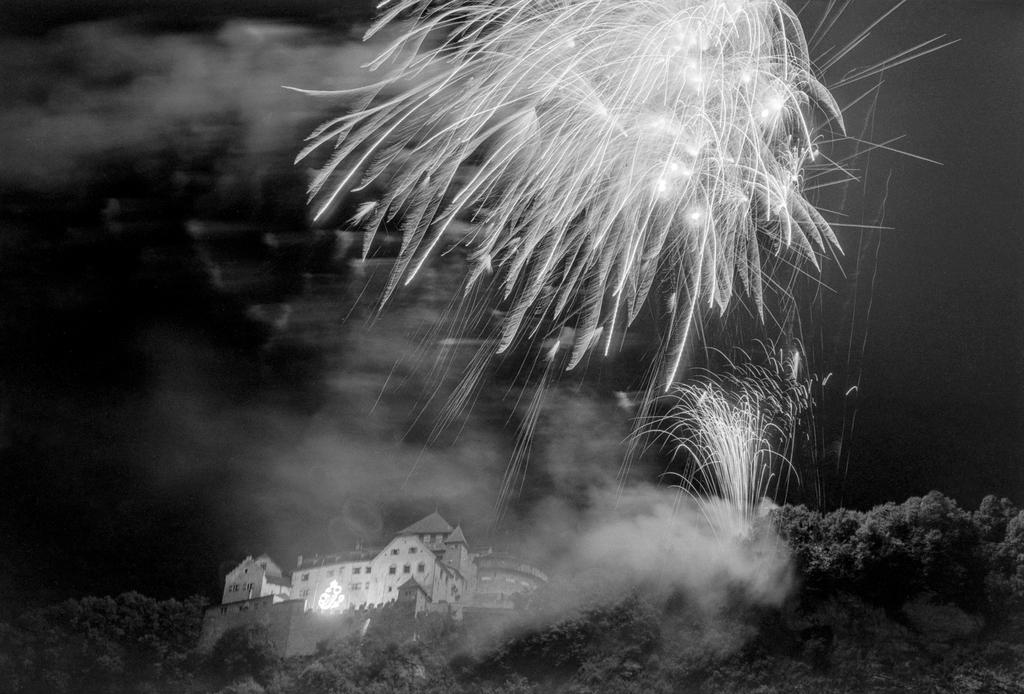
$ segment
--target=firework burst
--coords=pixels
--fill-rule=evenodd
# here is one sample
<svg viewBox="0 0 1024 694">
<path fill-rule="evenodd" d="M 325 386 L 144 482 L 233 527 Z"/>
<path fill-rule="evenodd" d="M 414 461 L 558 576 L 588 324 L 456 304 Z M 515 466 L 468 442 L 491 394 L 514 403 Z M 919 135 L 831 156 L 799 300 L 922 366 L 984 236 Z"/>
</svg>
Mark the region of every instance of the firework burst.
<svg viewBox="0 0 1024 694">
<path fill-rule="evenodd" d="M 720 535 L 743 536 L 751 531 L 766 498 L 780 491 L 781 484 L 794 472 L 791 446 L 799 418 L 812 405 L 808 384 L 798 378 L 798 351 L 778 358 L 766 348 L 767 366 L 746 363 L 731 367 L 725 376 L 704 375 L 693 382 L 674 386 L 670 394 L 672 405 L 668 413 L 645 433 L 666 435 L 678 454 L 683 454 L 687 460 L 683 472 L 669 475 L 678 480 L 678 487 L 696 500 L 712 528 Z"/>
<path fill-rule="evenodd" d="M 837 102 L 813 76 L 803 31 L 793 11 L 781 0 L 444 0 L 399 0 L 382 4 L 382 15 L 367 36 L 398 20 L 411 18 L 405 32 L 368 67 L 387 72 L 378 83 L 349 94 L 357 100 L 351 113 L 321 126 L 299 158 L 333 142 L 334 153 L 311 185 L 311 198 L 319 199 L 317 218 L 334 209 L 340 195 L 380 183 L 386 193 L 360 206 L 354 219 L 367 230 L 367 249 L 375 231 L 398 222 L 403 244 L 383 299 L 413 278 L 459 217 L 470 219 L 472 231 L 461 240 L 471 248 L 467 292 L 492 273 L 504 313 L 494 349 L 501 354 L 522 339 L 570 329 L 574 340 L 565 367 L 572 370 L 591 349 L 609 350 L 613 333 L 631 325 L 655 288 L 666 327 L 656 369 L 666 390 L 674 380 L 699 307 L 724 312 L 737 294 L 745 293 L 761 313 L 766 264 L 790 248 L 817 265 L 817 256 L 838 247 L 829 225 L 802 194 L 802 174 L 817 155 L 811 120 L 815 109 L 842 128 Z"/>
</svg>

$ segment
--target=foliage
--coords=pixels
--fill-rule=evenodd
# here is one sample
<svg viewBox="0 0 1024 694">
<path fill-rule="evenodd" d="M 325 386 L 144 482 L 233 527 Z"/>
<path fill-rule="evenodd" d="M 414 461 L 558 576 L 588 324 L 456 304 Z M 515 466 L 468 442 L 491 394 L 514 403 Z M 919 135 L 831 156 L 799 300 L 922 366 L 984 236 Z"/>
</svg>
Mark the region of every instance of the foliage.
<svg viewBox="0 0 1024 694">
<path fill-rule="evenodd" d="M 824 596 L 839 590 L 854 593 L 894 611 L 917 594 L 929 594 L 938 602 L 953 603 L 968 609 L 980 609 L 995 613 L 1005 609 L 1007 599 L 1019 604 L 1024 598 L 1024 521 L 1018 522 L 1019 514 L 1009 501 L 987 497 L 975 513 L 964 511 L 953 500 L 934 491 L 923 497 L 914 497 L 901 504 L 888 503 L 862 513 L 841 509 L 824 515 L 801 506 L 779 508 L 773 516 L 779 530 L 791 546 L 807 591 Z"/>
<path fill-rule="evenodd" d="M 7 692 L 170 692 L 186 694 L 483 694 L 734 692 L 1012 692 L 1024 681 L 1024 513 L 1007 500 L 988 497 L 971 513 L 937 492 L 864 511 L 839 510 L 824 514 L 799 506 L 776 509 L 769 520 L 788 543 L 803 583 L 782 608 L 758 607 L 740 599 L 711 608 L 696 595 L 647 587 L 587 592 L 602 598 L 570 611 L 565 607 L 567 581 L 553 583 L 530 599 L 517 626 L 478 632 L 435 614 L 416 619 L 401 613 L 381 613 L 365 630 L 326 642 L 313 655 L 283 659 L 274 655 L 264 627 L 250 626 L 227 630 L 204 660 L 193 653 L 201 623 L 202 601 L 156 601 L 136 594 L 71 601 L 46 609 L 29 611 L 10 623 L 0 623 L 0 679 Z"/>
<path fill-rule="evenodd" d="M 184 687 L 190 680 L 196 658 L 193 652 L 200 630 L 204 600 L 196 597 L 182 601 L 174 600 L 158 601 L 133 592 L 115 597 L 90 597 L 68 601 L 43 609 L 28 611 L 9 624 L 0 624 L 0 679 L 11 692 L 65 692 L 120 691 L 124 683 L 133 683 L 133 691 L 145 684 L 158 688 L 169 686 Z"/>
<path fill-rule="evenodd" d="M 209 664 L 215 676 L 230 681 L 235 681 L 245 678 L 253 678 L 259 681 L 265 680 L 275 669 L 279 660 L 265 625 L 257 624 L 247 624 L 227 630 L 214 645 L 209 658 Z"/>
</svg>

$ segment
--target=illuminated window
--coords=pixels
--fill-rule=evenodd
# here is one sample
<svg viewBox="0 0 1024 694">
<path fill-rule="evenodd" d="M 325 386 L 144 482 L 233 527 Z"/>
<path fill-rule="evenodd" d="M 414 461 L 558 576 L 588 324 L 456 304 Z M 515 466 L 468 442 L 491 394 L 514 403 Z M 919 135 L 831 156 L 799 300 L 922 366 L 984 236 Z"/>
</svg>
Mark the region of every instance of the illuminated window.
<svg viewBox="0 0 1024 694">
<path fill-rule="evenodd" d="M 403 567 L 403 573 L 406 574 L 410 574 L 411 572 L 411 565 L 407 564 L 406 563 Z"/>
<path fill-rule="evenodd" d="M 425 564 L 424 562 L 420 562 L 417 566 L 417 572 L 420 573 L 424 573 L 425 571 Z"/>
<path fill-rule="evenodd" d="M 397 568 L 394 564 L 389 567 L 389 575 L 393 575 L 397 573 Z"/>
</svg>

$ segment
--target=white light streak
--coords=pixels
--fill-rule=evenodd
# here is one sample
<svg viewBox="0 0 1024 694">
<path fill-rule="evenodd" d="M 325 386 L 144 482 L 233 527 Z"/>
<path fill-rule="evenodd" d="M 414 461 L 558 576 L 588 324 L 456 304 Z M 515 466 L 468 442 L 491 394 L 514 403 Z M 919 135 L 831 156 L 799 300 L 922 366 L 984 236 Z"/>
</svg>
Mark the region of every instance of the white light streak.
<svg viewBox="0 0 1024 694">
<path fill-rule="evenodd" d="M 816 256 L 838 245 L 829 225 L 803 196 L 799 184 L 803 163 L 816 155 L 808 112 L 814 102 L 842 128 L 837 102 L 812 74 L 805 38 L 795 13 L 781 0 L 399 0 L 382 5 L 384 14 L 366 35 L 370 36 L 402 15 L 418 18 L 370 67 L 392 70 L 379 83 L 352 94 L 361 98 L 355 111 L 318 129 L 299 158 L 331 142 L 337 151 L 312 185 L 311 196 L 325 200 L 316 216 L 322 215 L 357 177 L 359 190 L 379 182 L 385 191 L 380 201 L 362 206 L 355 215 L 371 236 L 392 218 L 401 218 L 402 248 L 383 299 L 416 274 L 456 216 L 469 213 L 480 226 L 469 245 L 487 269 L 470 268 L 466 288 L 495 270 L 507 308 L 496 349 L 499 353 L 532 334 L 538 315 L 555 326 L 576 327 L 574 353 L 588 350 L 595 330 L 607 330 L 606 350 L 614 331 L 631 325 L 655 286 L 682 298 L 673 309 L 661 371 L 665 389 L 673 383 L 699 302 L 723 312 L 737 294 L 746 293 L 761 313 L 766 257 L 789 248 L 817 264 Z"/>
</svg>

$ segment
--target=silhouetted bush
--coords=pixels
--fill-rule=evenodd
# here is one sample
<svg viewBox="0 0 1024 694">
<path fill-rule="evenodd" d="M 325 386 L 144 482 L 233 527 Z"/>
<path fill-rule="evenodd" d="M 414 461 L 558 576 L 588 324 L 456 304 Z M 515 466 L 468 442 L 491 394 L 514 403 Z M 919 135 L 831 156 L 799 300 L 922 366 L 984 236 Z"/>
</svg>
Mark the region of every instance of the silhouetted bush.
<svg viewBox="0 0 1024 694">
<path fill-rule="evenodd" d="M 860 514 L 842 509 L 823 515 L 800 506 L 779 508 L 772 518 L 792 548 L 806 591 L 823 596 L 839 591 L 852 592 L 893 611 L 916 595 L 927 594 L 938 602 L 953 603 L 968 609 L 1002 610 L 1007 599 L 1024 597 L 1024 583 L 1013 576 L 1024 578 L 1024 547 L 1015 535 L 1016 510 L 1010 502 L 988 497 L 974 514 L 963 510 L 952 499 L 934 491 L 923 497 L 914 497 L 901 504 L 887 503 Z"/>
<path fill-rule="evenodd" d="M 188 686 L 196 659 L 194 648 L 200 632 L 204 599 L 158 601 L 133 592 L 115 597 L 87 597 L 24 613 L 10 624 L 0 624 L 0 680 L 10 692 L 67 692 L 120 691 L 125 683 L 132 683 L 134 692 L 146 687 L 157 689 L 171 685 L 181 688 Z"/>
<path fill-rule="evenodd" d="M 211 671 L 215 678 L 228 682 L 251 678 L 261 682 L 266 680 L 276 668 L 279 659 L 265 626 L 260 624 L 246 624 L 227 630 L 215 643 L 208 660 Z"/>
</svg>

